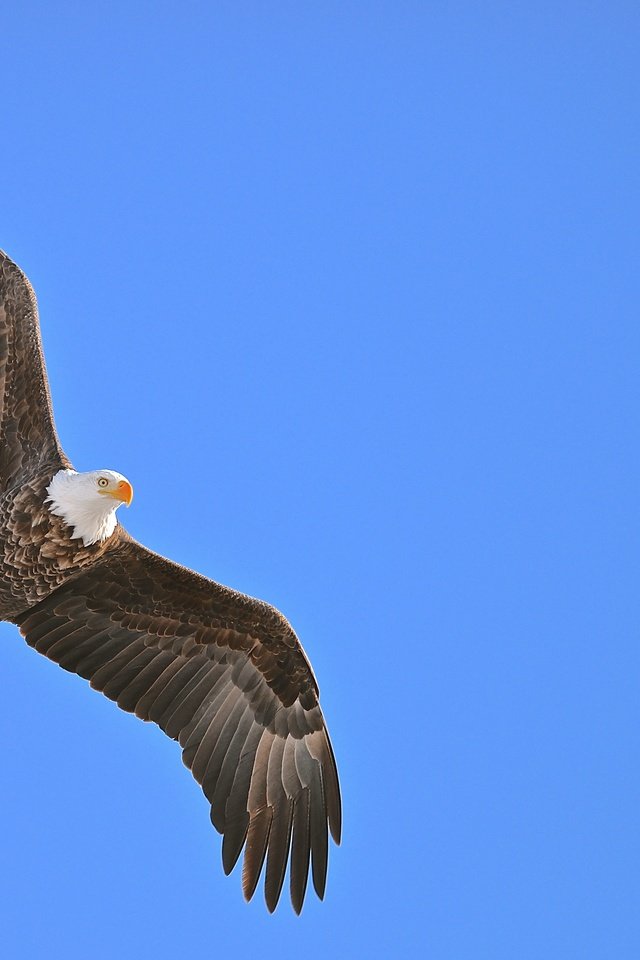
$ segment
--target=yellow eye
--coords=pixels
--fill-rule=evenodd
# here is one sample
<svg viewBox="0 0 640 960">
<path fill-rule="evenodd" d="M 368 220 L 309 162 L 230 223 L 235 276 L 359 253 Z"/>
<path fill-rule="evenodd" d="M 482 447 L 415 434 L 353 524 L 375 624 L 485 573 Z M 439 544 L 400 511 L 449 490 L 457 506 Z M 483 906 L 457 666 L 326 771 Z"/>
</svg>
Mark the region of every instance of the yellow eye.
<svg viewBox="0 0 640 960">
<path fill-rule="evenodd" d="M 98 484 L 100 487 L 104 487 L 108 486 L 108 480 L 105 478 L 99 478 L 98 480 Z"/>
</svg>

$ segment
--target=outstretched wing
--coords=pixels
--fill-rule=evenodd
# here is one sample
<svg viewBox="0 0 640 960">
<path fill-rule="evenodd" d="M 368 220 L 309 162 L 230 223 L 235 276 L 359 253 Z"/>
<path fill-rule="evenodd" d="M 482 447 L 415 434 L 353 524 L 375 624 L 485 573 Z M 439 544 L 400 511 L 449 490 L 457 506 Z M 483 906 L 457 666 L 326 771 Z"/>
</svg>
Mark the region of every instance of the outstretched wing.
<svg viewBox="0 0 640 960">
<path fill-rule="evenodd" d="M 39 467 L 48 463 L 68 466 L 69 462 L 62 451 L 56 434 L 40 338 L 36 297 L 29 282 L 20 269 L 0 250 L 0 492 L 10 489 Z"/>
<path fill-rule="evenodd" d="M 323 898 L 327 873 L 328 825 L 336 842 L 340 841 L 341 821 L 340 796 L 335 761 L 318 700 L 318 690 L 311 668 L 292 628 L 276 609 L 208 580 L 145 549 L 122 532 L 122 542 L 102 560 L 16 619 L 28 643 L 64 668 L 90 680 L 92 686 L 144 720 L 153 720 L 183 747 L 183 759 L 211 802 L 211 820 L 223 837 L 222 859 L 225 872 L 230 873 L 244 846 L 243 889 L 246 898 L 253 896 L 266 855 L 265 897 L 270 912 L 276 908 L 289 859 L 291 898 L 296 913 L 301 911 L 311 856 L 313 884 L 319 897 Z"/>
</svg>

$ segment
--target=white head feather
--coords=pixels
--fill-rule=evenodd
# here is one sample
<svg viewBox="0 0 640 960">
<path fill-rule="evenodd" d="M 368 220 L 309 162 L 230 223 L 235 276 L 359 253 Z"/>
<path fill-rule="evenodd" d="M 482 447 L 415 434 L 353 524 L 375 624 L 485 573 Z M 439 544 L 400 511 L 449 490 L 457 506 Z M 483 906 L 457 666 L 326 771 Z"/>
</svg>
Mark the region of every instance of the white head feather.
<svg viewBox="0 0 640 960">
<path fill-rule="evenodd" d="M 84 545 L 88 546 L 105 540 L 114 532 L 116 525 L 115 511 L 124 502 L 130 504 L 133 491 L 128 480 L 120 474 L 111 470 L 105 470 L 80 473 L 70 469 L 63 469 L 54 475 L 47 489 L 48 496 L 45 501 L 51 513 L 63 519 L 72 529 L 71 537 L 82 539 Z"/>
</svg>

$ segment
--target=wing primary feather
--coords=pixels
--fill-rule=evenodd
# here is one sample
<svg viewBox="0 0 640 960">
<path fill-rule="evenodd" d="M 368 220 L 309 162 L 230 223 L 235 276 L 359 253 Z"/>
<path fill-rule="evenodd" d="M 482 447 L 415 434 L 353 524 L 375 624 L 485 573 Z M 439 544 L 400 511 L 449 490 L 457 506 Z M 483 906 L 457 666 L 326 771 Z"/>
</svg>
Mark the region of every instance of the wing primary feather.
<svg viewBox="0 0 640 960">
<path fill-rule="evenodd" d="M 247 834 L 242 874 L 242 885 L 244 897 L 248 901 L 252 898 L 258 883 L 266 852 L 272 821 L 273 812 L 271 808 L 265 807 L 250 816 Z"/>
<path fill-rule="evenodd" d="M 201 784 L 205 795 L 209 796 L 204 788 L 205 776 L 210 759 L 215 749 L 220 735 L 226 721 L 236 705 L 238 698 L 238 692 L 229 678 L 226 683 L 222 684 L 218 694 L 207 707 L 204 716 L 208 723 L 199 743 L 193 742 L 185 747 L 183 758 L 191 768 L 194 778 Z"/>
<path fill-rule="evenodd" d="M 310 827 L 312 866 L 312 876 L 314 888 L 320 900 L 324 899 L 328 862 L 328 841 L 327 818 L 321 772 L 318 764 L 314 762 L 314 771 L 311 790 L 310 819 Z"/>
<path fill-rule="evenodd" d="M 230 824 L 246 815 L 248 825 L 248 797 L 255 759 L 256 751 L 264 732 L 260 726 L 253 723 L 250 729 L 240 755 L 235 772 L 231 789 L 226 801 L 224 809 L 224 816 L 219 816 L 218 807 L 212 806 L 211 815 L 212 822 L 217 829 L 222 832 L 220 824 L 225 824 L 225 838 Z M 241 846 L 235 855 L 232 866 L 240 852 Z M 235 849 L 230 841 L 231 849 Z"/>
<path fill-rule="evenodd" d="M 274 812 L 269 838 L 265 882 L 265 899 L 269 912 L 273 912 L 277 905 L 283 884 L 290 847 L 294 802 L 292 797 L 287 796 L 283 774 L 287 758 L 291 759 L 291 749 L 287 740 L 281 737 L 276 737 L 269 755 L 266 792 L 267 802 Z M 291 777 L 287 777 L 288 784 L 296 789 L 297 776 L 293 782 Z"/>
<path fill-rule="evenodd" d="M 209 750 L 208 758 L 202 780 L 202 788 L 205 795 L 213 805 L 213 799 L 218 779 L 229 745 L 238 732 L 238 726 L 246 707 L 241 694 L 234 686 L 228 698 L 231 702 L 230 708 L 227 712 L 226 720 L 221 717 L 221 724 L 213 748 Z M 224 804 L 220 809 L 221 815 L 224 816 Z M 216 717 L 216 730 L 218 727 L 218 721 Z"/>
<path fill-rule="evenodd" d="M 189 751 L 195 745 L 196 749 L 212 720 L 214 705 L 218 695 L 226 685 L 227 671 L 224 664 L 211 664 L 209 674 L 211 687 L 212 703 L 206 702 L 194 714 L 190 722 L 182 728 L 178 739 L 183 749 Z"/>
<path fill-rule="evenodd" d="M 221 765 L 211 802 L 212 810 L 221 811 L 220 820 L 226 832 L 226 806 L 233 784 L 240 757 L 249 736 L 253 723 L 253 717 L 248 704 L 237 724 L 237 728 L 229 744 Z"/>
<path fill-rule="evenodd" d="M 290 879 L 290 893 L 292 905 L 295 911 L 299 915 L 302 909 L 307 885 L 310 856 L 310 820 L 309 789 L 304 787 L 295 803 L 293 822 Z"/>
<path fill-rule="evenodd" d="M 185 740 L 183 751 L 183 761 L 191 770 L 194 777 L 198 783 L 202 785 L 208 759 L 215 745 L 219 730 L 221 713 L 227 714 L 233 703 L 233 687 L 229 678 L 225 677 L 218 689 L 214 691 L 212 696 L 207 696 L 204 700 L 187 727 L 183 727 L 179 740 Z M 185 735 L 187 729 L 191 730 L 189 737 Z"/>
<path fill-rule="evenodd" d="M 268 730 L 264 730 L 256 751 L 251 778 L 248 797 L 248 808 L 250 815 L 266 806 L 267 802 L 267 795 L 266 788 L 269 756 L 276 736 Z"/>
<path fill-rule="evenodd" d="M 222 853 L 222 857 L 223 869 L 226 875 L 229 875 L 233 869 L 241 853 L 247 834 L 249 822 L 249 814 L 245 811 L 231 820 L 227 819 L 223 836 Z"/>
<path fill-rule="evenodd" d="M 285 876 L 291 841 L 294 805 L 293 800 L 284 797 L 274 818 L 270 831 L 265 882 L 265 898 L 269 912 L 273 913 L 279 900 Z"/>
<path fill-rule="evenodd" d="M 267 806 L 267 778 L 269 758 L 276 736 L 265 729 L 261 738 L 256 752 L 248 795 L 249 825 L 246 839 L 242 875 L 242 885 L 245 898 L 250 900 L 256 888 L 265 857 L 273 813 L 272 808 Z"/>
<path fill-rule="evenodd" d="M 323 727 L 307 738 L 310 753 L 319 764 L 322 772 L 322 779 L 329 823 L 332 836 L 336 844 L 340 844 L 341 834 L 341 807 L 339 783 L 336 763 L 331 744 L 326 728 Z"/>
</svg>

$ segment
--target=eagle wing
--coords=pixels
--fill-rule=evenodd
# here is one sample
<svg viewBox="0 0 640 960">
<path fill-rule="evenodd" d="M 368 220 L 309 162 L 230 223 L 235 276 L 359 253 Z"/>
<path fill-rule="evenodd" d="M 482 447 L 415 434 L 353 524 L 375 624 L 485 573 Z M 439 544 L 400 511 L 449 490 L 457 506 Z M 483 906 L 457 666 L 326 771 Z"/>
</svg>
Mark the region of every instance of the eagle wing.
<svg viewBox="0 0 640 960">
<path fill-rule="evenodd" d="M 128 537 L 120 527 L 120 542 L 101 560 L 15 619 L 29 644 L 67 670 L 77 673 L 125 710 L 157 723 L 166 734 L 180 742 L 184 759 L 211 804 L 211 820 L 223 837 L 222 856 L 225 873 L 230 873 L 244 847 L 242 886 L 247 900 L 254 894 L 266 855 L 265 898 L 270 912 L 276 908 L 289 860 L 291 901 L 299 914 L 305 894 L 310 858 L 315 891 L 323 898 L 327 869 L 329 828 L 336 843 L 340 842 L 341 808 L 336 765 L 320 706 L 315 678 L 298 639 L 285 618 L 274 608 L 209 580 L 150 551 Z"/>
<path fill-rule="evenodd" d="M 0 493 L 18 484 L 20 480 L 46 464 L 69 466 L 69 462 L 62 451 L 55 428 L 41 344 L 36 297 L 28 280 L 12 260 L 0 250 Z"/>
</svg>

